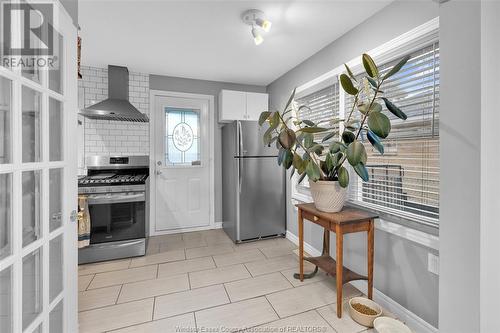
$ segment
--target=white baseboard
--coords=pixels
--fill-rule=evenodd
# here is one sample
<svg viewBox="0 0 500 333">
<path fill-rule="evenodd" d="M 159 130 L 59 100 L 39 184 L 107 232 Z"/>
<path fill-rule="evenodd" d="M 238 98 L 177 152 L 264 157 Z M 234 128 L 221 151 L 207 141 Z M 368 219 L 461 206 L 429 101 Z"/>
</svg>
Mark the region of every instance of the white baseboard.
<svg viewBox="0 0 500 333">
<path fill-rule="evenodd" d="M 222 227 L 223 222 L 215 222 L 214 225 L 214 229 L 221 229 Z"/>
<path fill-rule="evenodd" d="M 311 256 L 316 257 L 314 256 L 319 256 L 321 255 L 321 251 L 318 250 L 306 242 L 304 242 L 304 251 L 310 255 Z M 298 245 L 299 241 L 297 236 L 289 231 L 287 229 L 286 234 L 286 238 L 288 239 L 295 244 Z"/>
<path fill-rule="evenodd" d="M 437 333 L 438 329 L 434 327 L 392 299 L 375 288 L 374 287 L 373 294 L 374 301 L 381 305 L 384 308 L 395 315 L 399 319 L 404 322 L 416 333 Z M 306 242 L 304 242 L 304 251 L 313 256 L 320 256 L 322 252 L 315 248 Z M 357 281 L 351 281 L 350 283 L 365 294 L 367 293 L 367 282 L 363 280 L 359 280 Z M 298 246 L 298 237 L 294 234 L 287 230 L 285 237 Z"/>
</svg>

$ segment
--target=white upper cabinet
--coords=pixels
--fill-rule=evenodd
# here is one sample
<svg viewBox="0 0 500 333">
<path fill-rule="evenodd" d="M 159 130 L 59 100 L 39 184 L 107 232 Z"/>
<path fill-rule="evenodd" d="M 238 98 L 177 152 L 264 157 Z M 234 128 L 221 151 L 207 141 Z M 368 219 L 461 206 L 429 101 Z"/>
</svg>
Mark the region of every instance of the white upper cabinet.
<svg viewBox="0 0 500 333">
<path fill-rule="evenodd" d="M 269 109 L 268 102 L 268 94 L 263 93 L 259 93 L 247 92 L 246 95 L 246 114 L 247 116 L 246 120 L 252 120 L 257 121 L 260 115 L 263 111 L 267 111 Z"/>
<path fill-rule="evenodd" d="M 228 122 L 236 120 L 258 120 L 260 112 L 268 110 L 268 94 L 228 90 L 221 90 L 219 97 L 219 122 Z"/>
</svg>

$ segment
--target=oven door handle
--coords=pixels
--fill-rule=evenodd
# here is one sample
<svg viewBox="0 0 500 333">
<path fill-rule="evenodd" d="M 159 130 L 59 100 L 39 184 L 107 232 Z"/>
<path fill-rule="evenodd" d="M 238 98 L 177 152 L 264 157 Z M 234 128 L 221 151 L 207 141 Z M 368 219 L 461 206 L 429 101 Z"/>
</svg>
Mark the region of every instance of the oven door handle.
<svg viewBox="0 0 500 333">
<path fill-rule="evenodd" d="M 88 196 L 88 205 L 110 204 L 121 203 L 142 202 L 146 201 L 145 200 L 145 195 L 144 191 L 139 193 L 130 195 L 119 194 L 115 194 L 103 196 Z"/>
</svg>

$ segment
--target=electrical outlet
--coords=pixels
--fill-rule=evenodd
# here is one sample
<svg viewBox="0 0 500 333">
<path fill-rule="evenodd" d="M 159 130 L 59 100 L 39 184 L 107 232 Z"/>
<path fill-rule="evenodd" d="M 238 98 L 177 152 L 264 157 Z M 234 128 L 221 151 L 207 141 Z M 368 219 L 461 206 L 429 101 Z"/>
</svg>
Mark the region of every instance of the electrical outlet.
<svg viewBox="0 0 500 333">
<path fill-rule="evenodd" d="M 428 271 L 437 275 L 439 275 L 439 256 L 435 255 L 431 253 L 428 253 Z"/>
</svg>

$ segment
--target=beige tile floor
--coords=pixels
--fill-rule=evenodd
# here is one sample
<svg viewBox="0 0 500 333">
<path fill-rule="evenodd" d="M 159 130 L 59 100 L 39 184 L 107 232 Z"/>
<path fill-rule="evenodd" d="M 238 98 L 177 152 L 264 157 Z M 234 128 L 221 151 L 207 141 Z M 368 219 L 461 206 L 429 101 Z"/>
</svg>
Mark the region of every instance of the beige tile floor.
<svg viewBox="0 0 500 333">
<path fill-rule="evenodd" d="M 221 229 L 205 231 L 153 237 L 149 240 L 146 257 L 83 265 L 79 267 L 79 322 L 80 332 L 142 332 L 146 333 L 205 332 L 278 332 L 299 331 L 347 333 L 372 332 L 352 321 L 345 307 L 343 319 L 336 318 L 336 291 L 334 279 L 321 272 L 313 279 L 300 282 L 292 277 L 298 266 L 298 261 L 294 251 L 297 247 L 286 239 L 275 239 L 237 245 L 233 244 Z M 343 290 L 344 300 L 362 293 L 347 283 Z"/>
</svg>

